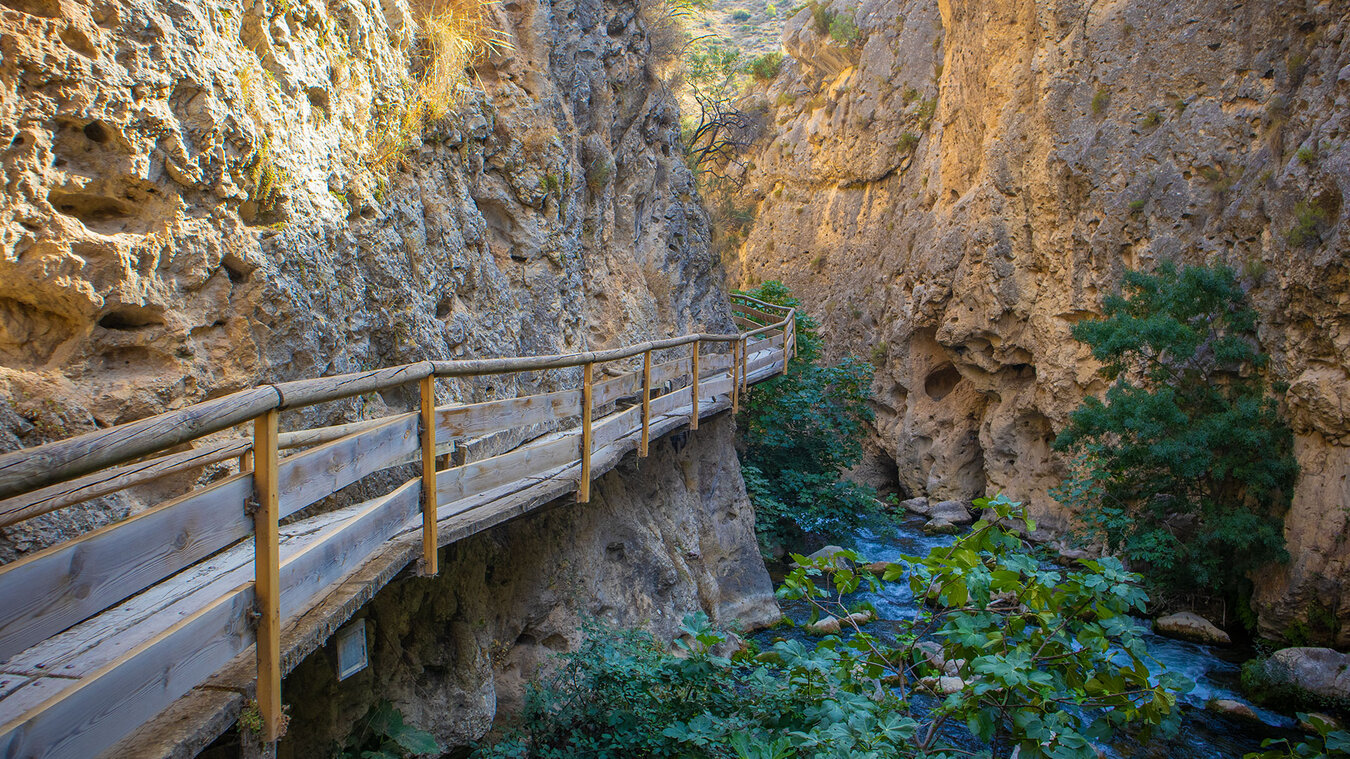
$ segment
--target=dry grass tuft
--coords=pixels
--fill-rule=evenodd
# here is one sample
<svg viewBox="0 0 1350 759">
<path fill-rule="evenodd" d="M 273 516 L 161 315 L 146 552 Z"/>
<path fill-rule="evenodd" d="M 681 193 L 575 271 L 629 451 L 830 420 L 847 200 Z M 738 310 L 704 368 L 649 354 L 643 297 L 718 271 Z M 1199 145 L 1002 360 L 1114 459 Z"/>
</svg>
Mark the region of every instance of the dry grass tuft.
<svg viewBox="0 0 1350 759">
<path fill-rule="evenodd" d="M 493 25 L 490 11 L 496 0 L 421 0 L 412 4 L 420 27 L 416 47 L 410 53 L 414 74 L 407 86 L 406 98 L 402 108 L 391 110 L 377 121 L 376 134 L 367 164 L 376 173 L 384 172 L 404 154 L 413 138 L 428 123 L 446 117 L 459 101 L 463 88 L 471 84 L 470 68 L 494 51 L 505 51 L 511 48 L 507 34 Z"/>
</svg>

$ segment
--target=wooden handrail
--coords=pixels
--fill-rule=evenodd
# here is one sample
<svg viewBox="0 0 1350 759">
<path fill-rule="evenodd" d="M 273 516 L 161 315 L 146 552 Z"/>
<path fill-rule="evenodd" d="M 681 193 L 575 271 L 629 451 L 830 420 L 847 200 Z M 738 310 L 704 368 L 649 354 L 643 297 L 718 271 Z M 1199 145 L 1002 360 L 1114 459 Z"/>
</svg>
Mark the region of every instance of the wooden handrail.
<svg viewBox="0 0 1350 759">
<path fill-rule="evenodd" d="M 773 377 L 795 349 L 795 309 L 788 308 L 783 320 L 734 335 L 691 334 L 602 351 L 534 357 L 422 362 L 386 369 L 264 386 L 147 419 L 0 457 L 0 493 L 44 480 L 30 460 L 49 466 L 46 482 L 31 497 L 0 502 L 0 519 L 20 504 L 75 502 L 209 462 L 255 453 L 254 466 L 113 524 L 0 567 L 0 595 L 11 602 L 0 619 L 0 656 L 37 656 L 63 641 L 62 630 L 175 587 L 185 567 L 205 567 L 247 546 L 253 578 L 240 586 L 240 564 L 198 575 L 228 590 L 224 596 L 202 594 L 206 603 L 147 642 L 122 650 L 123 629 L 116 631 L 117 658 L 87 674 L 33 675 L 62 696 L 0 718 L 0 754 L 61 738 L 60 756 L 81 756 L 102 745 L 89 733 L 68 744 L 60 731 L 99 722 L 111 734 L 121 735 L 115 709 L 92 706 L 107 698 L 119 709 L 148 709 L 141 688 L 159 685 L 169 651 L 177 660 L 198 638 L 211 652 L 191 659 L 192 674 L 174 675 L 172 688 L 190 688 L 256 641 L 258 699 L 265 741 L 275 740 L 280 724 L 280 628 L 334 582 L 363 565 L 420 522 L 421 569 L 434 574 L 440 542 L 436 522 L 456 518 L 493 489 L 550 472 L 574 482 L 579 501 L 589 498 L 592 453 L 612 463 L 619 440 L 647 455 L 650 426 L 658 422 L 664 434 L 675 417 L 696 430 L 703 399 L 737 408 L 747 385 Z M 521 372 L 583 366 L 582 388 L 467 405 L 435 406 L 433 378 Z M 346 509 L 355 510 L 299 548 L 279 546 L 279 521 L 371 475 L 420 459 L 421 473 L 386 495 Z M 418 383 L 420 409 L 379 419 L 282 434 L 277 429 L 280 410 Z M 508 452 L 437 470 L 438 445 L 510 430 L 545 431 Z M 118 468 L 117 464 L 244 422 L 253 423 L 254 440 L 227 440 Z M 599 382 L 596 365 L 642 354 L 642 368 Z M 653 351 L 691 345 L 690 356 L 653 366 Z M 702 354 L 701 343 L 729 343 L 731 354 Z M 289 446 L 316 446 L 282 459 L 278 451 Z M 184 691 L 164 689 L 154 699 L 175 698 Z M 325 514 L 295 522 L 296 528 L 335 515 Z M 85 478 L 92 460 L 100 473 Z M 627 401 L 640 393 L 640 408 Z M 580 426 L 561 426 L 580 416 Z"/>
<path fill-rule="evenodd" d="M 777 329 L 786 329 L 796 310 L 788 309 L 788 315 L 781 321 L 741 334 L 692 334 L 607 350 L 531 357 L 429 361 L 364 372 L 265 385 L 109 429 L 95 431 L 64 440 L 0 455 L 0 500 L 5 499 L 149 455 L 156 451 L 188 442 L 196 438 L 251 421 L 268 410 L 287 410 L 401 386 L 428 376 L 457 377 L 555 369 L 619 360 L 655 350 L 662 350 L 698 342 L 736 342 Z M 760 303 L 749 296 L 732 296 Z"/>
</svg>

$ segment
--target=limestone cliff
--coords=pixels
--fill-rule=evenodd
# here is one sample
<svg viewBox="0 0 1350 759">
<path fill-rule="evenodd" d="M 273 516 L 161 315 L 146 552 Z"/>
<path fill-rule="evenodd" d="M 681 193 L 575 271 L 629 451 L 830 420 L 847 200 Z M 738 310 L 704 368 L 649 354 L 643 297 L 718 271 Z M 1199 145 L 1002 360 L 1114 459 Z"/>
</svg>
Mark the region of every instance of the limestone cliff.
<svg viewBox="0 0 1350 759">
<path fill-rule="evenodd" d="M 778 78 L 753 95 L 767 114 L 766 132 L 751 156 L 742 202 L 758 214 L 739 252 L 742 282 L 783 279 L 813 305 L 834 350 L 869 357 L 879 366 L 875 389 L 878 437 L 910 494 L 964 498 L 1000 490 L 1026 500 L 1052 529 L 1066 526 L 1066 514 L 1046 493 L 1064 466 L 1049 444 L 1084 394 L 1104 389 L 1087 351 L 1068 335 L 1072 323 L 1096 311 L 1125 268 L 1146 267 L 1163 258 L 1224 261 L 1242 270 L 1262 318 L 1261 337 L 1277 378 L 1290 384 L 1282 403 L 1295 429 L 1302 476 L 1285 528 L 1293 561 L 1257 580 L 1261 630 L 1276 637 L 1312 617 L 1316 633 L 1350 646 L 1350 524 L 1350 412 L 1344 399 L 1350 367 L 1350 288 L 1344 198 L 1350 187 L 1346 116 L 1350 113 L 1350 27 L 1343 4 L 1328 2 L 1074 2 L 1070 0 L 867 0 L 854 6 L 835 0 L 825 12 L 799 11 L 783 31 L 788 60 Z M 855 20 L 860 38 L 823 33 L 830 13 Z"/>
<path fill-rule="evenodd" d="M 608 347 L 699 327 L 731 329 L 707 244 L 707 223 L 679 154 L 677 105 L 653 74 L 644 26 L 630 2 L 511 2 L 486 6 L 508 43 L 475 66 L 447 115 L 421 132 L 399 133 L 423 47 L 416 16 L 403 0 L 245 0 L 205 3 L 170 0 L 2 0 L 0 8 L 0 392 L 0 449 L 12 449 L 128 421 L 267 381 L 306 378 L 435 358 L 523 355 Z M 0 561 L 137 509 L 188 484 L 175 481 L 20 524 L 0 536 Z M 351 399 L 282 418 L 282 428 L 367 418 L 411 407 L 407 395 Z M 442 389 L 454 399 L 481 399 L 575 386 L 577 371 L 544 373 L 506 382 L 487 378 Z"/>
</svg>

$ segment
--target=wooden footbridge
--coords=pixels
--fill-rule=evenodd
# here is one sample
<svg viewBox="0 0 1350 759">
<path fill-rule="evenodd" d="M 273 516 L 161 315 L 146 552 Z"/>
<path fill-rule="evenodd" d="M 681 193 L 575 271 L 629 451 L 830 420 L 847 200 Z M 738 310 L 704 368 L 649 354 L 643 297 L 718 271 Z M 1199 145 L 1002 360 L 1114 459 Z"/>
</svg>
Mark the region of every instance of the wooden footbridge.
<svg viewBox="0 0 1350 759">
<path fill-rule="evenodd" d="M 281 677 L 323 642 L 392 577 L 415 561 L 423 574 L 437 573 L 437 549 L 575 491 L 578 502 L 588 501 L 591 481 L 632 450 L 645 457 L 649 440 L 736 405 L 746 386 L 782 373 L 795 350 L 794 311 L 743 296 L 732 298 L 738 334 L 693 334 L 611 350 L 564 355 L 425 362 L 360 373 L 262 386 L 149 418 L 0 457 L 0 527 L 172 475 L 196 477 L 212 464 L 236 472 L 120 521 L 0 567 L 0 758 L 126 756 L 148 753 L 194 754 L 201 744 L 156 747 L 144 726 L 191 719 L 215 722 L 199 732 L 208 740 L 229 727 L 246 696 L 255 694 L 266 744 L 281 731 Z M 435 405 L 437 379 L 540 371 L 580 366 L 579 388 L 481 403 Z M 417 384 L 420 410 L 332 427 L 279 433 L 279 415 L 287 410 Z M 325 500 L 377 473 L 417 471 L 421 472 L 380 497 L 306 516 Z M 595 376 L 601 363 L 628 369 L 601 381 Z M 508 451 L 491 441 L 517 440 Z M 242 424 L 250 434 L 230 436 Z"/>
</svg>

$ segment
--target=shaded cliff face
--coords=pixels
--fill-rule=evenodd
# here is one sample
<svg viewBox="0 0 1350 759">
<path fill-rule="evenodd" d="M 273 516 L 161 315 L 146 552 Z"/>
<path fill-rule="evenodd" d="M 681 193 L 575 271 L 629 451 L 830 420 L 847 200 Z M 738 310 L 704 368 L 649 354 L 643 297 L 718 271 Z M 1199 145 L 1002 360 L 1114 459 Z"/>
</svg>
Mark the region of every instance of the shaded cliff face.
<svg viewBox="0 0 1350 759">
<path fill-rule="evenodd" d="M 1295 430 L 1303 473 L 1285 529 L 1293 561 L 1257 579 L 1262 632 L 1278 637 L 1312 617 L 1343 646 L 1350 644 L 1350 573 L 1346 505 L 1350 500 L 1350 414 L 1344 400 L 1350 368 L 1350 286 L 1344 199 L 1350 188 L 1346 117 L 1350 110 L 1350 52 L 1344 8 L 1334 3 L 1117 2 L 1102 4 L 1023 0 L 980 2 L 868 0 L 854 7 L 835 0 L 830 10 L 852 16 L 863 33 L 859 46 L 843 46 L 817 33 L 810 12 L 799 12 L 783 32 L 789 62 L 761 96 L 769 125 L 746 176 L 743 200 L 758 216 L 740 252 L 742 282 L 783 279 L 814 306 L 833 351 L 871 357 L 879 367 L 875 388 L 878 436 L 909 493 L 948 499 L 1002 491 L 1026 502 L 1051 530 L 1066 527 L 1068 517 L 1046 492 L 1064 473 L 1050 442 L 1085 394 L 1104 390 L 1088 351 L 1070 338 L 1070 325 L 1095 312 L 1127 268 L 1148 267 L 1160 259 L 1227 262 L 1243 272 L 1262 317 L 1261 340 L 1273 358 L 1274 378 L 1290 383 L 1282 401 Z"/>
<path fill-rule="evenodd" d="M 267 381 L 313 377 L 428 359 L 594 350 L 698 327 L 731 328 L 707 246 L 707 223 L 679 155 L 677 106 L 649 71 L 648 44 L 632 2 L 591 0 L 494 3 L 489 10 L 513 47 L 478 64 L 449 116 L 409 139 L 401 160 L 375 165 L 412 91 L 410 52 L 417 49 L 415 17 L 403 0 L 180 2 L 173 0 L 3 0 L 0 7 L 0 444 L 10 450 L 130 420 Z M 130 512 L 189 485 L 179 479 L 18 525 L 0 537 L 0 561 Z M 445 383 L 441 400 L 478 400 L 575 385 L 577 371 Z M 283 428 L 368 417 L 416 407 L 406 393 L 362 397 L 282 417 Z"/>
<path fill-rule="evenodd" d="M 360 613 L 370 642 L 370 668 L 339 683 L 332 650 L 321 650 L 304 661 L 287 679 L 283 691 L 292 702 L 290 727 L 280 756 L 319 756 L 346 735 L 374 701 L 387 698 L 414 723 L 432 731 L 443 744 L 462 746 L 484 736 L 498 714 L 518 712 L 523 703 L 525 683 L 549 665 L 554 653 L 575 649 L 586 619 L 647 628 L 665 644 L 675 637 L 684 614 L 704 609 L 715 622 L 730 627 L 758 627 L 780 617 L 769 580 L 755 543 L 752 510 L 745 494 L 732 446 L 735 423 L 726 415 L 706 420 L 697 432 L 674 434 L 653 442 L 649 459 L 627 458 L 617 469 L 596 481 L 588 505 L 564 498 L 549 507 L 445 548 L 438 578 L 410 577 L 394 582 Z"/>
</svg>

